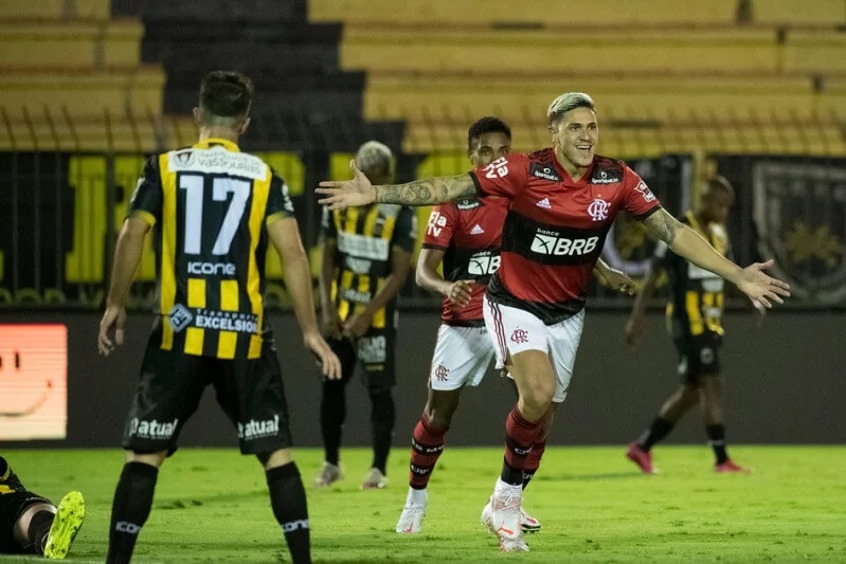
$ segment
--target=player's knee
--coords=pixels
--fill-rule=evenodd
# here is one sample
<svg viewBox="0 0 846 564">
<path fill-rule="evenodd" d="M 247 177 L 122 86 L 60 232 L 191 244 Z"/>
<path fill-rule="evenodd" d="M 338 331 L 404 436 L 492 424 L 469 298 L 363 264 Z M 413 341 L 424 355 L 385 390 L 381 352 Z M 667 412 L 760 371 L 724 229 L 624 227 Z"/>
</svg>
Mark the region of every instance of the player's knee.
<svg viewBox="0 0 846 564">
<path fill-rule="evenodd" d="M 146 464 L 158 468 L 161 466 L 167 457 L 169 451 L 161 451 L 150 453 L 144 453 L 132 451 L 126 451 L 126 463 L 135 462 Z"/>
<path fill-rule="evenodd" d="M 554 391 L 554 384 L 548 385 L 539 382 L 537 385 L 533 385 L 522 391 L 520 400 L 523 416 L 531 420 L 540 419 L 546 414 L 552 402 Z"/>
<path fill-rule="evenodd" d="M 268 470 L 291 463 L 293 460 L 290 449 L 280 449 L 269 453 L 262 453 L 256 454 L 256 456 L 265 469 Z"/>
</svg>

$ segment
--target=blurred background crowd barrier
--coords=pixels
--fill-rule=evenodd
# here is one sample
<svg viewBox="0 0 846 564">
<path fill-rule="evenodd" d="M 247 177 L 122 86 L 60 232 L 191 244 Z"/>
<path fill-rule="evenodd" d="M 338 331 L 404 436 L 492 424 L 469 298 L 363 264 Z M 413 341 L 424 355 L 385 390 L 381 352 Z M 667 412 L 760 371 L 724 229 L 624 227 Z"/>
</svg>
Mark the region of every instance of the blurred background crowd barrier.
<svg viewBox="0 0 846 564">
<path fill-rule="evenodd" d="M 220 67 L 247 72 L 256 85 L 252 124 L 241 148 L 262 155 L 288 182 L 316 275 L 320 208 L 311 190 L 322 179 L 348 177 L 347 163 L 361 142 L 376 138 L 396 151 L 398 181 L 467 171 L 466 130 L 479 116 L 496 115 L 511 124 L 514 150 L 527 151 L 549 145 L 544 111 L 562 91 L 585 91 L 596 99 L 601 129 L 599 153 L 628 161 L 675 215 L 690 206 L 703 179 L 718 173 L 732 181 L 738 196 L 729 227 L 735 259 L 742 264 L 773 256 L 779 273 L 795 286 L 794 309 L 844 307 L 846 295 L 846 0 L 678 0 L 565 2 L 524 0 L 517 11 L 509 0 L 401 2 L 390 0 L 146 0 L 3 0 L 0 13 L 0 307 L 100 308 L 116 233 L 147 154 L 192 144 L 197 134 L 191 118 L 201 77 Z M 605 260 L 639 278 L 653 246 L 637 223 L 621 217 L 605 247 Z M 153 303 L 154 256 L 148 248 L 132 298 L 133 307 L 148 308 Z M 269 257 L 269 304 L 283 308 L 288 303 L 277 258 Z M 408 284 L 403 293 L 403 308 L 432 308 L 440 301 Z M 596 284 L 593 306 L 627 308 L 631 302 Z M 418 210 L 418 230 L 424 233 L 429 210 Z"/>
</svg>

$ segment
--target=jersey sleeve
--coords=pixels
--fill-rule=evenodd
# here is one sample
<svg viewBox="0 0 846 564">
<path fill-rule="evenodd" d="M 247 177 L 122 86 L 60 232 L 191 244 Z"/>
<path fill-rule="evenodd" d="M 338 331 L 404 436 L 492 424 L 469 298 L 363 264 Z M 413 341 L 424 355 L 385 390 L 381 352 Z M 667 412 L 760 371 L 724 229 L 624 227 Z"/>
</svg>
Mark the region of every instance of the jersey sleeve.
<svg viewBox="0 0 846 564">
<path fill-rule="evenodd" d="M 411 207 L 403 206 L 398 215 L 397 220 L 392 239 L 392 246 L 398 246 L 408 252 L 413 252 L 415 243 L 417 238 L 417 226 L 416 213 Z"/>
<path fill-rule="evenodd" d="M 623 208 L 632 214 L 636 219 L 641 220 L 647 218 L 661 207 L 661 203 L 637 173 L 627 166 L 624 169 L 623 196 Z"/>
<path fill-rule="evenodd" d="M 270 172 L 271 176 L 270 185 L 266 210 L 266 224 L 269 224 L 276 220 L 290 217 L 294 217 L 294 208 L 289 193 L 288 188 L 283 179 L 272 170 Z"/>
<path fill-rule="evenodd" d="M 470 174 L 480 196 L 499 196 L 511 199 L 519 192 L 525 184 L 529 173 L 529 161 L 526 155 L 516 153 L 505 157 L 499 158 L 486 166 L 474 169 Z"/>
<path fill-rule="evenodd" d="M 422 246 L 424 248 L 445 250 L 449 248 L 458 223 L 459 217 L 456 207 L 452 204 L 442 204 L 434 207 L 428 220 Z"/>
<path fill-rule="evenodd" d="M 159 155 L 155 155 L 148 158 L 143 172 L 138 181 L 129 203 L 126 214 L 126 218 L 134 217 L 143 220 L 153 227 L 161 218 L 163 197 L 159 164 Z"/>
</svg>

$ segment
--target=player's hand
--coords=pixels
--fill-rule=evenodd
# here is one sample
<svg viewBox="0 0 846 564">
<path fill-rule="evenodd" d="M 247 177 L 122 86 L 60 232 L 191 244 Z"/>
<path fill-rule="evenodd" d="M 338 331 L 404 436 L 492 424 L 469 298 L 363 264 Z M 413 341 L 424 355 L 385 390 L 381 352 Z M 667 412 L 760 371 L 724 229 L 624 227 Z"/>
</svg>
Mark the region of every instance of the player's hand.
<svg viewBox="0 0 846 564">
<path fill-rule="evenodd" d="M 741 277 L 736 286 L 753 301 L 753 305 L 771 308 L 773 302 L 783 305 L 783 297 L 790 297 L 789 284 L 768 275 L 763 271 L 773 266 L 775 262 L 771 259 L 763 263 L 755 263 L 743 269 Z"/>
<path fill-rule="evenodd" d="M 341 378 L 341 363 L 337 356 L 331 349 L 324 339 L 316 332 L 304 335 L 304 340 L 306 347 L 314 353 L 321 365 L 322 374 L 329 380 L 336 380 Z"/>
<path fill-rule="evenodd" d="M 123 306 L 112 305 L 107 307 L 101 320 L 99 329 L 98 342 L 98 348 L 101 355 L 107 356 L 113 351 L 115 347 L 123 344 L 124 340 L 124 330 L 126 319 L 126 312 Z M 111 339 L 110 334 L 114 327 L 114 341 Z"/>
<path fill-rule="evenodd" d="M 639 345 L 645 332 L 645 318 L 642 316 L 631 316 L 628 321 L 625 329 L 626 337 L 626 342 L 630 345 L 635 346 Z"/>
<path fill-rule="evenodd" d="M 369 329 L 372 322 L 372 316 L 363 312 L 350 316 L 343 325 L 343 335 L 348 338 L 353 339 L 357 339 L 363 336 Z"/>
<path fill-rule="evenodd" d="M 367 177 L 357 167 L 355 160 L 350 160 L 350 167 L 354 174 L 354 179 L 346 181 L 322 181 L 315 191 L 326 196 L 318 200 L 319 204 L 327 205 L 330 210 L 342 209 L 352 206 L 360 206 L 370 204 L 376 200 L 376 191 Z"/>
<path fill-rule="evenodd" d="M 634 295 L 635 291 L 635 283 L 627 274 L 617 269 L 610 268 L 605 271 L 602 274 L 607 284 L 613 289 L 621 293 L 628 295 Z"/>
<path fill-rule="evenodd" d="M 444 295 L 452 304 L 461 308 L 465 307 L 471 300 L 471 288 L 474 281 L 470 280 L 458 280 L 450 284 L 445 291 Z"/>
<path fill-rule="evenodd" d="M 327 307 L 322 309 L 321 315 L 323 336 L 325 337 L 338 339 L 341 337 L 342 327 L 337 309 L 333 304 Z"/>
</svg>

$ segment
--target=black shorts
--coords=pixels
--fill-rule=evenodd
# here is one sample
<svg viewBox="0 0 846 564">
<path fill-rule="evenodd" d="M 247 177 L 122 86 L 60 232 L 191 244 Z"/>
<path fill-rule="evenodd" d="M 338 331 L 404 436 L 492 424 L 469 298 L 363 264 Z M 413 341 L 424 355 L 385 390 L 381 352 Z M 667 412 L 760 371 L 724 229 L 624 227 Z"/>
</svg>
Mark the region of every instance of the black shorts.
<svg viewBox="0 0 846 564">
<path fill-rule="evenodd" d="M 719 374 L 721 370 L 719 359 L 719 350 L 722 340 L 721 335 L 713 332 L 706 332 L 700 335 L 692 336 L 688 335 L 674 340 L 674 342 L 679 354 L 678 373 L 684 382 L 690 384 L 696 384 L 700 376 L 711 376 Z"/>
<path fill-rule="evenodd" d="M 368 389 L 386 389 L 396 385 L 395 368 L 395 331 L 392 327 L 383 329 L 371 329 L 355 342 L 345 338 L 338 339 L 328 338 L 327 342 L 338 356 L 342 366 L 342 380 L 345 384 L 350 380 L 357 366 L 361 368 L 362 381 Z"/>
<path fill-rule="evenodd" d="M 167 451 L 169 455 L 176 451 L 179 434 L 185 423 L 195 411 L 207 385 L 214 385 L 217 401 L 235 427 L 241 452 L 245 454 L 264 454 L 290 447 L 292 443 L 287 405 L 278 358 L 271 338 L 267 335 L 259 359 L 221 359 L 186 354 L 181 352 L 163 350 L 159 347 L 161 336 L 157 328 L 150 337 L 142 364 L 140 379 L 128 417 L 122 443 L 123 448 L 140 453 Z"/>
<path fill-rule="evenodd" d="M 14 530 L 15 524 L 25 509 L 34 504 L 41 503 L 53 505 L 51 501 L 28 491 L 6 491 L 0 490 L 0 553 L 15 554 L 30 552 L 19 545 L 14 536 Z"/>
</svg>

